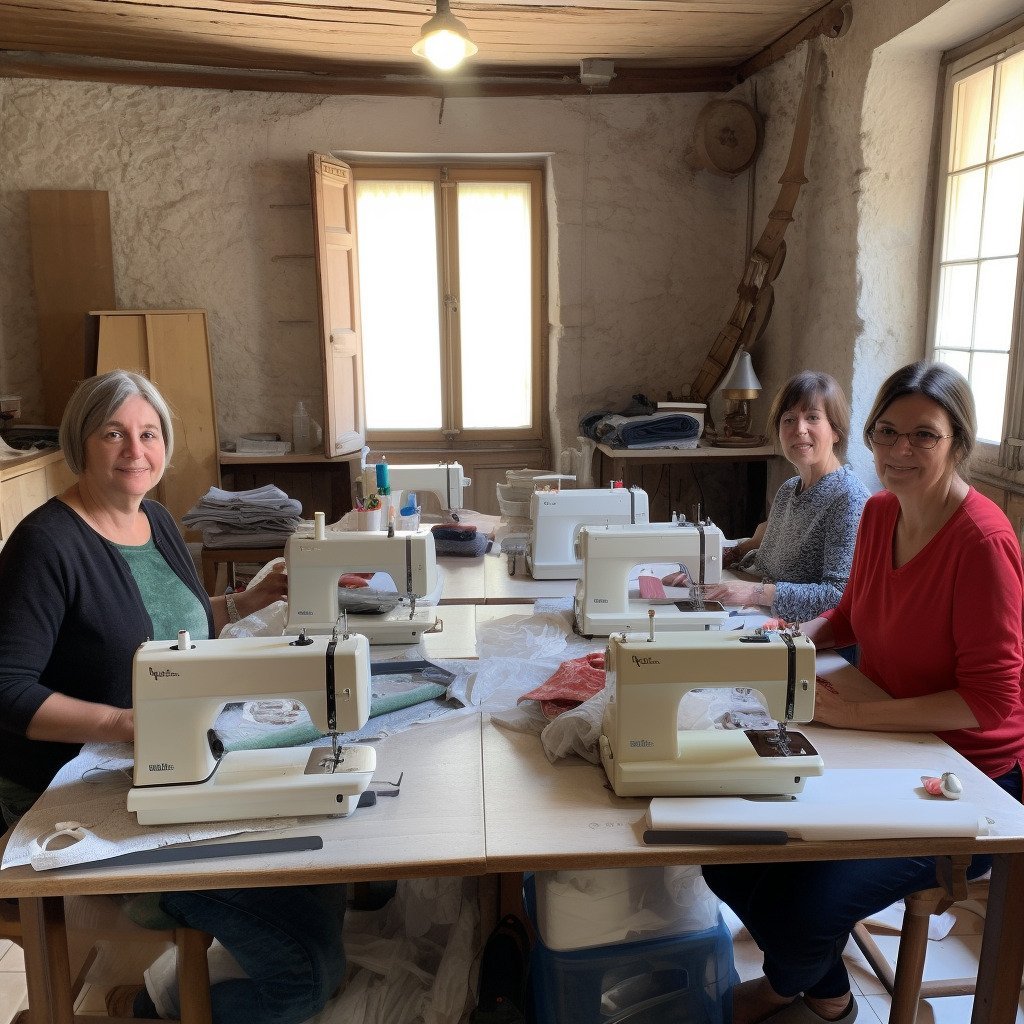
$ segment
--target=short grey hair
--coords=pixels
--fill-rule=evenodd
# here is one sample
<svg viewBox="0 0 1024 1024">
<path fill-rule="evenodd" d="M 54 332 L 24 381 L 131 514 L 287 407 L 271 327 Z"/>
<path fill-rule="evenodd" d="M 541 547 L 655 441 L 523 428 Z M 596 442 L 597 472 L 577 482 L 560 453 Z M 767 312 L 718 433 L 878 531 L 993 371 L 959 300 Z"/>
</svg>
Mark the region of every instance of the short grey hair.
<svg viewBox="0 0 1024 1024">
<path fill-rule="evenodd" d="M 110 419 L 128 398 L 137 395 L 146 400 L 157 413 L 165 446 L 165 466 L 170 463 L 173 447 L 173 432 L 170 409 L 156 387 L 146 377 L 134 372 L 118 369 L 82 380 L 72 395 L 65 409 L 59 431 L 59 442 L 68 466 L 74 474 L 81 475 L 85 466 L 84 441 Z"/>
</svg>

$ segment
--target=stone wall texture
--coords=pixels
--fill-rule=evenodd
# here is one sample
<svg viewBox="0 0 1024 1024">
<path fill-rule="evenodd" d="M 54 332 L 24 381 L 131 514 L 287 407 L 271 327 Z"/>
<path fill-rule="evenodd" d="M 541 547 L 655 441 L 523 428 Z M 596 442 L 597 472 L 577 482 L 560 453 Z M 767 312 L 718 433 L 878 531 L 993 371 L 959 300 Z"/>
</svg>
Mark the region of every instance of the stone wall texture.
<svg viewBox="0 0 1024 1024">
<path fill-rule="evenodd" d="M 573 444 L 579 415 L 597 407 L 624 407 L 636 391 L 657 397 L 688 384 L 732 307 L 748 244 L 763 227 L 787 158 L 807 45 L 732 91 L 766 115 L 766 145 L 754 169 L 732 180 L 699 170 L 691 141 L 695 119 L 711 95 L 446 100 L 440 125 L 438 101 L 424 98 L 311 96 L 0 79 L 0 390 L 22 394 L 26 422 L 41 415 L 41 401 L 26 193 L 31 188 L 89 188 L 109 191 L 118 307 L 208 309 L 221 439 L 254 429 L 289 431 L 290 412 L 297 398 L 322 400 L 315 321 L 315 284 L 309 259 L 273 259 L 311 252 L 306 155 L 311 150 L 354 154 L 533 155 L 546 169 L 548 239 L 549 401 L 552 450 Z M 773 321 L 752 356 L 766 390 L 754 416 L 763 422 L 771 394 L 788 375 L 807 366 L 830 371 L 848 389 L 853 407 L 852 462 L 868 484 L 875 483 L 868 454 L 857 439 L 878 382 L 894 368 L 925 353 L 941 52 L 1009 19 L 1016 0 L 856 0 L 852 29 L 842 38 L 813 43 L 823 49 L 805 186 L 787 237 L 789 256 L 778 281 Z"/>
</svg>

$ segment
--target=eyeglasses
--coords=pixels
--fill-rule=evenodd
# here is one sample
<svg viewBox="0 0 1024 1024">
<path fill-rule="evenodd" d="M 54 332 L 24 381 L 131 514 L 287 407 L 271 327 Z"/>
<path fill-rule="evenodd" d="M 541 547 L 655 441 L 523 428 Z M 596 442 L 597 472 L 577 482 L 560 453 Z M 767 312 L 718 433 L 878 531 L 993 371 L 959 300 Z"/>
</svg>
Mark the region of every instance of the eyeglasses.
<svg viewBox="0 0 1024 1024">
<path fill-rule="evenodd" d="M 880 446 L 891 447 L 896 445 L 901 437 L 906 437 L 912 447 L 924 449 L 934 449 L 941 439 L 952 437 L 955 435 L 939 435 L 927 430 L 922 430 L 907 432 L 898 432 L 889 427 L 879 427 L 867 432 L 872 443 Z"/>
</svg>

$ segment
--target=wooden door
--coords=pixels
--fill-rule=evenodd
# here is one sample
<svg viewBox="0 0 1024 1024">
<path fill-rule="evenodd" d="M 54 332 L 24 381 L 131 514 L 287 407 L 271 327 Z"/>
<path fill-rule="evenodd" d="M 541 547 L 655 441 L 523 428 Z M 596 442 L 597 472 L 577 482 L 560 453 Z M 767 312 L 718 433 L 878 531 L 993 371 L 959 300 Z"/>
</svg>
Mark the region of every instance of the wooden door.
<svg viewBox="0 0 1024 1024">
<path fill-rule="evenodd" d="M 354 189 L 351 167 L 341 162 L 317 153 L 309 153 L 309 162 L 314 230 L 314 251 L 320 301 L 318 314 L 323 361 L 324 393 L 324 450 L 328 458 L 357 451 L 365 444 L 365 411 L 363 394 L 362 349 L 359 304 Z"/>
</svg>

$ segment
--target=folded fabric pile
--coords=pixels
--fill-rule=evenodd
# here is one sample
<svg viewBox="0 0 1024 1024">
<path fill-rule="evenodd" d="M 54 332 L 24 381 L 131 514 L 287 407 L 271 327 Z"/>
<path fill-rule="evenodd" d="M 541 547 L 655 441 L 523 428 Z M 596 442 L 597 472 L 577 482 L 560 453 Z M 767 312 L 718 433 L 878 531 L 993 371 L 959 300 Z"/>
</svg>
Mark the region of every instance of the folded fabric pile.
<svg viewBox="0 0 1024 1024">
<path fill-rule="evenodd" d="M 669 412 L 630 416 L 605 412 L 593 412 L 583 417 L 580 422 L 580 433 L 596 441 L 614 448 L 640 449 L 655 448 L 672 448 L 681 449 L 696 448 L 701 430 L 701 425 L 698 419 L 685 413 Z"/>
<path fill-rule="evenodd" d="M 454 555 L 468 557 L 480 557 L 489 550 L 492 542 L 487 535 L 479 531 L 474 524 L 449 523 L 435 525 L 431 528 L 434 538 L 436 555 Z"/>
<path fill-rule="evenodd" d="M 282 546 L 298 527 L 301 520 L 302 504 L 272 484 L 239 492 L 213 487 L 181 518 L 185 527 L 202 529 L 204 545 L 209 548 L 260 547 Z"/>
</svg>

